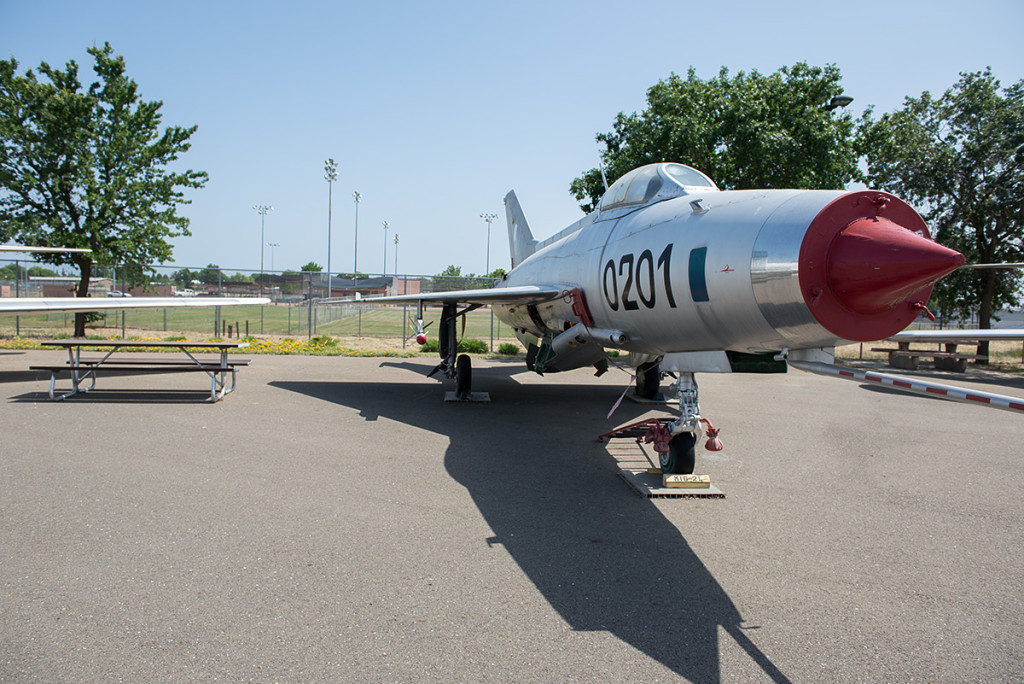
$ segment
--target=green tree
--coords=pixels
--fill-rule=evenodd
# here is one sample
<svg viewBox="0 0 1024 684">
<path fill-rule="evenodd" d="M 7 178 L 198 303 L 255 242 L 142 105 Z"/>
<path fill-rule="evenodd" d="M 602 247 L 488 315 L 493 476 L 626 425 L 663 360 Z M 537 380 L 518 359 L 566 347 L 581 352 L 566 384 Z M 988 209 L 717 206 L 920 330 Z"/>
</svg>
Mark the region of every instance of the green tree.
<svg viewBox="0 0 1024 684">
<path fill-rule="evenodd" d="M 197 273 L 194 272 L 187 268 L 176 270 L 171 276 L 171 278 L 177 287 L 186 288 L 190 288 L 192 284 L 192 281 L 196 279 Z"/>
<path fill-rule="evenodd" d="M 647 90 L 647 108 L 639 114 L 617 114 L 612 132 L 598 134 L 596 139 L 606 147 L 600 154 L 609 184 L 637 166 L 674 160 L 701 170 L 724 189 L 777 188 L 840 188 L 859 177 L 854 135 L 855 125 L 850 115 L 827 105 L 842 92 L 840 71 L 836 66 L 814 67 L 802 62 L 768 75 L 740 71 L 733 78 L 723 66 L 717 78 L 702 81 L 691 67 L 685 79 L 673 73 Z M 594 210 L 605 189 L 600 168 L 593 168 L 572 182 L 570 190 L 586 213 Z"/>
<path fill-rule="evenodd" d="M 25 267 L 14 263 L 10 263 L 0 268 L 0 279 L 8 279 L 12 280 L 19 279 L 23 280 L 25 278 L 27 271 Z"/>
<path fill-rule="evenodd" d="M 0 237 L 46 246 L 92 248 L 93 254 L 57 254 L 40 256 L 40 260 L 56 265 L 73 264 L 81 271 L 76 296 L 86 297 L 94 259 L 101 264 L 144 264 L 169 260 L 173 250 L 167 238 L 189 235 L 187 218 L 177 215 L 177 206 L 188 202 L 182 190 L 204 186 L 207 174 L 190 170 L 171 172 L 165 168 L 191 147 L 188 140 L 197 128 L 170 126 L 160 132 L 162 102 L 140 100 L 137 84 L 126 75 L 124 57 L 115 54 L 109 44 L 87 49 L 95 61 L 96 82 L 83 89 L 75 60 L 68 61 L 63 71 L 41 62 L 38 70 L 41 79 L 31 69 L 19 76 L 16 59 L 0 61 Z M 84 317 L 76 316 L 75 334 L 84 335 Z"/>
<path fill-rule="evenodd" d="M 982 72 L 962 73 L 959 81 L 937 99 L 925 91 L 919 98 L 906 97 L 903 108 L 874 120 L 871 111 L 865 113 L 860 126 L 862 148 L 867 160 L 867 180 L 874 186 L 882 187 L 920 206 L 938 241 L 964 253 L 969 263 L 1018 262 L 1024 260 L 1024 79 L 1003 90 L 989 68 Z M 964 269 L 941 281 L 935 291 L 941 312 L 965 320 L 977 313 L 980 328 L 990 328 L 993 313 L 1002 306 L 1016 304 L 1020 273 L 1014 270 Z M 987 342 L 979 347 L 979 354 L 987 355 Z"/>
<path fill-rule="evenodd" d="M 29 277 L 54 277 L 58 274 L 52 269 L 45 268 L 41 266 L 32 266 L 27 269 L 27 273 Z"/>
<path fill-rule="evenodd" d="M 205 268 L 200 270 L 196 278 L 205 284 L 215 284 L 220 282 L 220 268 L 217 264 L 210 263 Z"/>
<path fill-rule="evenodd" d="M 306 264 L 300 267 L 300 272 L 314 272 L 318 273 L 323 271 L 323 267 L 320 265 L 312 261 L 311 261 Z"/>
<path fill-rule="evenodd" d="M 448 265 L 444 270 L 432 278 L 436 291 L 449 291 L 480 288 L 484 286 L 475 275 L 471 273 L 463 275 L 461 266 Z"/>
</svg>

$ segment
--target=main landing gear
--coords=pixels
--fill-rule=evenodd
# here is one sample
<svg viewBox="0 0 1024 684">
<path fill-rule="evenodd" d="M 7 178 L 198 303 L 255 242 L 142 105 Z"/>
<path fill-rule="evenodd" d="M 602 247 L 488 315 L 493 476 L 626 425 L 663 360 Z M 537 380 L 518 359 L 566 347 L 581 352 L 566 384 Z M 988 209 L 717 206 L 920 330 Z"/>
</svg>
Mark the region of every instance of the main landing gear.
<svg viewBox="0 0 1024 684">
<path fill-rule="evenodd" d="M 457 304 L 445 304 L 442 309 L 438 337 L 438 348 L 441 362 L 428 374 L 428 378 L 441 370 L 445 378 L 454 379 L 456 387 L 454 397 L 456 401 L 469 401 L 472 397 L 472 370 L 470 357 L 466 354 L 458 355 L 458 340 L 459 334 L 456 328 L 458 320 L 466 313 L 480 307 L 476 303 L 459 312 Z"/>
</svg>

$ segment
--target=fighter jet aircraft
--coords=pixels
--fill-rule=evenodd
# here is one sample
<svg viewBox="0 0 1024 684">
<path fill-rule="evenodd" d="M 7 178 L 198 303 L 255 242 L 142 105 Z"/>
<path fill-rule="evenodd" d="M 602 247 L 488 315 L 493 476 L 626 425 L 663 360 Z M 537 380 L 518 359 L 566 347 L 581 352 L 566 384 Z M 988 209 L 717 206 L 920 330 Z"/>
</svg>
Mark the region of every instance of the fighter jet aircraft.
<svg viewBox="0 0 1024 684">
<path fill-rule="evenodd" d="M 716 434 L 699 410 L 696 372 L 785 372 L 789 362 L 813 371 L 832 364 L 834 347 L 845 342 L 884 339 L 902 330 L 924 312 L 935 281 L 964 264 L 964 256 L 933 241 L 924 220 L 904 201 L 881 191 L 779 190 L 722 191 L 704 173 L 679 163 L 662 163 L 639 167 L 617 180 L 605 193 L 596 210 L 543 242 L 536 240 L 513 191 L 505 197 L 512 269 L 496 288 L 375 298 L 367 302 L 417 304 L 416 341 L 425 343 L 424 306 L 441 304 L 439 339 L 440 364 L 434 369 L 455 381 L 457 397 L 469 396 L 472 376 L 470 357 L 457 354 L 458 318 L 469 311 L 488 304 L 528 348 L 527 367 L 542 374 L 593 365 L 599 374 L 608 369 L 607 349 L 620 350 L 636 374 L 636 394 L 654 398 L 663 375 L 672 374 L 680 408 L 679 418 L 652 428 L 664 473 L 692 473 L 695 445 L 707 425 L 709 438 Z M 721 448 L 717 439 L 709 439 L 708 448 Z"/>
</svg>

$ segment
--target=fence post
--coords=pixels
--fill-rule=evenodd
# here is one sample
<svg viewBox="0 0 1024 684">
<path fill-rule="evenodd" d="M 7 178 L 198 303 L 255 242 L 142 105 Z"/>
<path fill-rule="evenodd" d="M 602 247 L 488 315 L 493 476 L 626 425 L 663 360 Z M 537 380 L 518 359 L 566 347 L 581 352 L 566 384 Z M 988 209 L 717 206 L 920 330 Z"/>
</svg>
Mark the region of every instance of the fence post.
<svg viewBox="0 0 1024 684">
<path fill-rule="evenodd" d="M 20 271 L 19 260 L 15 258 L 15 297 L 20 297 Z M 20 316 L 15 316 L 16 324 L 16 336 L 20 336 Z"/>
</svg>

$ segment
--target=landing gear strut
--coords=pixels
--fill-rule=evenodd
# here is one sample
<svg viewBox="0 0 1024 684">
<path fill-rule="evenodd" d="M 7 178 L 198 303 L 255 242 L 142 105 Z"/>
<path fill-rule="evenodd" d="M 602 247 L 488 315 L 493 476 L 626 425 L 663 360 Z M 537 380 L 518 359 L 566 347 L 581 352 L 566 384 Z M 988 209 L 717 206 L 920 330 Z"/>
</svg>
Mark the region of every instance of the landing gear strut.
<svg viewBox="0 0 1024 684">
<path fill-rule="evenodd" d="M 676 391 L 679 401 L 680 417 L 668 425 L 672 438 L 669 443 L 669 450 L 658 454 L 663 473 L 668 474 L 692 474 L 695 467 L 695 444 L 703 433 L 698 400 L 698 389 L 694 374 L 683 372 L 671 387 Z"/>
<path fill-rule="evenodd" d="M 462 401 L 467 400 L 471 393 L 472 377 L 471 358 L 467 355 L 458 355 L 458 332 L 456 328 L 456 323 L 462 315 L 480 307 L 474 304 L 459 312 L 457 304 L 445 304 L 442 309 L 439 328 L 438 341 L 438 348 L 441 361 L 427 376 L 432 376 L 440 370 L 446 378 L 455 380 L 456 386 L 455 396 L 457 400 Z"/>
</svg>

